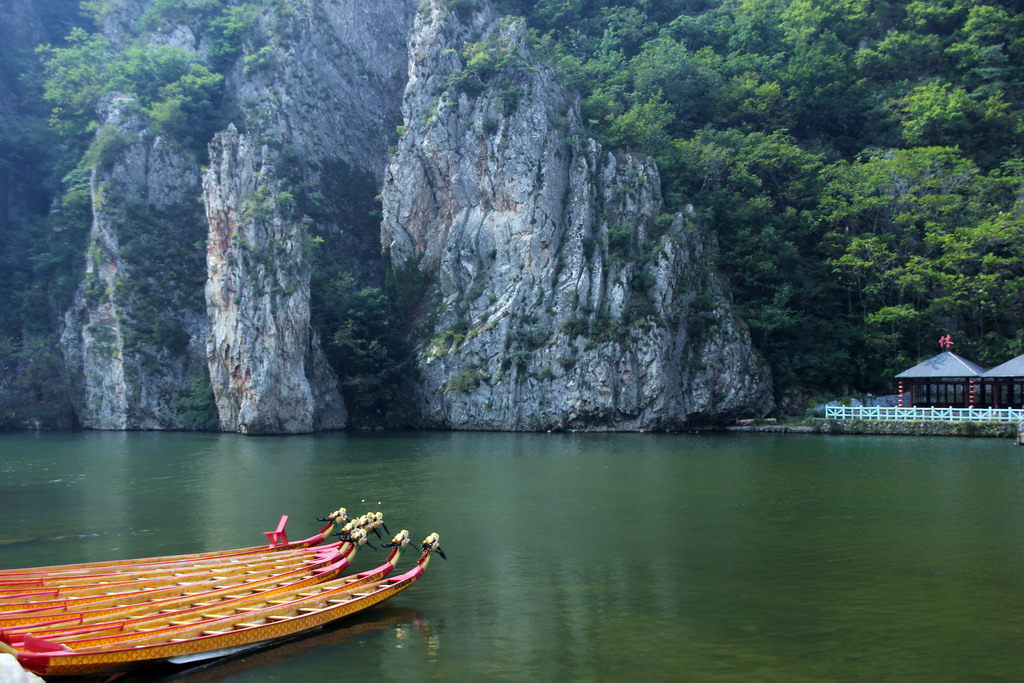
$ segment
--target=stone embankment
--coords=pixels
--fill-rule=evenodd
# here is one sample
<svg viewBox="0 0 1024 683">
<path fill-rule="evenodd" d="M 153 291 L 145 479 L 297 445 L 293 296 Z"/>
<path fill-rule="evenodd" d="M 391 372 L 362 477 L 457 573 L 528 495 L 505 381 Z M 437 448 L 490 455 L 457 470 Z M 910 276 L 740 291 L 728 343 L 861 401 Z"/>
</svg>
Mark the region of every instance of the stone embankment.
<svg viewBox="0 0 1024 683">
<path fill-rule="evenodd" d="M 788 433 L 833 434 L 840 435 L 852 434 L 916 436 L 961 436 L 1003 438 L 1013 438 L 1017 436 L 1018 430 L 1016 423 L 933 422 L 879 421 L 868 421 L 864 420 L 850 421 L 815 419 L 799 425 L 770 424 L 729 426 L 726 430 L 739 432 Z"/>
</svg>

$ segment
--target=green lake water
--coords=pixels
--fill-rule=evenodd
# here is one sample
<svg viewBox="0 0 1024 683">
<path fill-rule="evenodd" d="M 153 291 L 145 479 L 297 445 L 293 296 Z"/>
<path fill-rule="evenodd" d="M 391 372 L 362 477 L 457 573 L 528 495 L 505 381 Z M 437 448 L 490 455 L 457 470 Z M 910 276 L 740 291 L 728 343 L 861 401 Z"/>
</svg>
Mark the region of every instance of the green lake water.
<svg viewBox="0 0 1024 683">
<path fill-rule="evenodd" d="M 291 539 L 309 536 L 321 526 L 314 519 L 342 506 L 355 513 L 381 508 L 391 533 L 407 527 L 416 541 L 437 530 L 448 561 L 435 558 L 419 583 L 380 607 L 306 638 L 199 669 L 147 674 L 143 680 L 208 681 L 951 681 L 1024 680 L 1024 451 L 1008 439 L 982 439 L 709 434 L 535 434 L 417 433 L 261 438 L 197 433 L 0 434 L 0 568 L 199 551 L 259 544 L 285 513 Z M 364 548 L 352 564 L 356 572 L 378 565 L 385 554 Z M 413 564 L 410 552 L 398 569 Z"/>
</svg>

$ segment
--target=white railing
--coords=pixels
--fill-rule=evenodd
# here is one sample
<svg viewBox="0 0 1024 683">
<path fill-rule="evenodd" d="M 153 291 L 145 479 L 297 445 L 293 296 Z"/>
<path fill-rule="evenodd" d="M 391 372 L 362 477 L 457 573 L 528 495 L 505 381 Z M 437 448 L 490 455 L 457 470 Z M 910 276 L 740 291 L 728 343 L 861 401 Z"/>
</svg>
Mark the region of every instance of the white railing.
<svg viewBox="0 0 1024 683">
<path fill-rule="evenodd" d="M 1024 409 L 964 408 L 898 407 L 860 407 L 826 406 L 825 419 L 846 420 L 911 421 L 987 422 L 1016 422 L 1024 420 Z"/>
</svg>

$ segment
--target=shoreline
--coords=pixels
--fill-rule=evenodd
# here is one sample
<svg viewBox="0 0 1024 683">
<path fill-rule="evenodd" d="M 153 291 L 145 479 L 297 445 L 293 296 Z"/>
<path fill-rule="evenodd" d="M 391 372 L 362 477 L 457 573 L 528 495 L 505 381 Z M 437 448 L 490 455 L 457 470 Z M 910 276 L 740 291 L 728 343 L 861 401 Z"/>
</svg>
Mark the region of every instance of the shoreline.
<svg viewBox="0 0 1024 683">
<path fill-rule="evenodd" d="M 753 425 L 754 420 L 743 420 L 744 424 L 695 425 L 680 429 L 648 429 L 626 430 L 590 429 L 546 430 L 546 433 L 578 433 L 583 434 L 606 433 L 711 433 L 716 432 L 832 435 L 954 436 L 959 437 L 1008 438 L 1016 439 L 1019 435 L 1017 423 L 1009 422 L 978 422 L 833 420 L 822 418 L 811 418 L 797 423 L 787 424 L 772 421 Z M 415 428 L 371 430 L 330 430 L 289 434 L 246 435 L 232 432 L 144 429 L 110 430 L 79 429 L 67 430 L 33 429 L 0 429 L 0 434 L 57 433 L 164 433 L 236 435 L 257 438 L 264 436 L 312 436 L 320 434 L 341 433 L 357 434 L 420 431 L 457 433 L 489 431 L 512 434 L 545 433 L 541 431 L 450 430 Z"/>
<path fill-rule="evenodd" d="M 939 436 L 975 437 L 990 438 L 1017 438 L 1017 424 L 1008 422 L 991 423 L 926 421 L 912 422 L 897 421 L 833 420 L 819 418 L 810 420 L 813 424 L 798 424 L 792 425 L 776 424 L 727 426 L 725 430 L 731 432 L 777 433 L 857 435 Z"/>
</svg>

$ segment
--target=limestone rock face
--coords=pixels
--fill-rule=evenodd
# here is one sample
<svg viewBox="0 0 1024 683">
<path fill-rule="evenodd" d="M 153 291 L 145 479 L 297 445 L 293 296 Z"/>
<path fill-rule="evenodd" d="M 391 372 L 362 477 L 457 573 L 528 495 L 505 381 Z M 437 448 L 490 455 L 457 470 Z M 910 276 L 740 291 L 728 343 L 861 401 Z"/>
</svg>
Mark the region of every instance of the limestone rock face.
<svg viewBox="0 0 1024 683">
<path fill-rule="evenodd" d="M 412 2 L 364 3 L 347 0 L 329 3 L 293 2 L 267 9 L 225 82 L 226 95 L 247 135 L 239 135 L 233 125 L 215 139 L 203 184 L 209 227 L 207 306 L 213 330 L 209 343 L 209 367 L 222 429 L 250 433 L 291 433 L 343 428 L 348 416 L 336 379 L 309 324 L 312 316 L 309 247 L 314 241 L 323 256 L 320 267 L 353 273 L 364 284 L 379 284 L 384 270 L 379 255 L 379 219 L 374 200 L 395 126 L 400 122 L 400 102 L 405 80 L 405 41 L 415 9 Z"/>
<path fill-rule="evenodd" d="M 334 375 L 311 328 L 309 240 L 317 241 L 330 267 L 354 273 L 363 283 L 378 284 L 384 275 L 379 253 L 379 212 L 374 199 L 398 122 L 406 74 L 406 39 L 415 11 L 414 2 L 360 3 L 348 0 L 326 3 L 296 0 L 267 7 L 226 72 L 225 106 L 246 136 L 232 125 L 211 143 L 209 170 L 201 175 L 195 149 L 190 156 L 169 139 L 153 135 L 130 95 L 111 97 L 107 118 L 93 145 L 106 155 L 92 179 L 94 218 L 84 281 L 66 320 L 62 349 L 79 380 L 81 422 L 87 427 L 107 429 L 199 428 L 194 413 L 206 395 L 216 406 L 220 430 L 254 433 L 293 433 L 345 427 L 347 413 Z M 114 45 L 131 43 L 150 4 L 142 0 L 117 4 L 104 13 L 102 32 Z M 144 290 L 133 288 L 152 260 L 164 258 L 162 250 L 123 248 L 128 232 L 133 244 L 159 243 L 188 254 L 161 287 L 146 279 Z M 196 25 L 165 25 L 147 37 L 151 44 L 173 46 L 202 56 L 209 48 L 209 40 Z M 162 351 L 161 339 L 173 341 L 177 355 Z M 134 239 L 141 222 L 150 237 Z"/>
<path fill-rule="evenodd" d="M 183 408 L 190 399 L 190 380 L 205 375 L 202 343 L 208 330 L 201 297 L 196 294 L 204 279 L 200 250 L 194 245 L 204 239 L 205 223 L 197 200 L 200 190 L 195 162 L 180 146 L 161 136 L 148 136 L 129 96 L 112 96 L 106 103 L 107 115 L 96 147 L 99 160 L 90 177 L 93 217 L 85 263 L 85 277 L 65 318 L 62 346 L 68 363 L 80 380 L 79 417 L 84 427 L 98 429 L 193 429 Z"/>
<path fill-rule="evenodd" d="M 318 283 L 350 274 L 360 286 L 381 286 L 388 265 L 430 284 L 423 294 L 416 394 L 417 424 L 425 427 L 502 430 L 671 428 L 771 410 L 770 379 L 714 270 L 715 246 L 688 214 L 665 215 L 657 169 L 651 159 L 610 151 L 585 137 L 575 98 L 547 70 L 531 61 L 521 22 L 499 19 L 486 2 L 289 0 L 268 4 L 220 70 L 225 73 L 223 110 L 231 122 L 209 144 L 209 156 L 150 130 L 144 109 L 128 93 L 109 96 L 92 150 L 97 159 L 90 184 L 94 214 L 82 284 L 65 320 L 62 351 L 78 378 L 80 420 L 87 427 L 107 429 L 201 429 L 204 401 L 216 428 L 246 433 L 301 433 L 347 426 L 346 402 L 320 343 L 339 348 L 333 338 L 317 339 Z M 115 45 L 131 44 L 151 4 L 145 0 L 113 4 L 103 20 L 104 35 Z M 212 38 L 198 22 L 158 28 L 148 40 L 209 56 Z"/>
<path fill-rule="evenodd" d="M 649 159 L 607 152 L 592 140 L 583 139 L 577 106 L 547 70 L 530 62 L 522 24 L 498 20 L 487 8 L 461 18 L 435 0 L 422 6 L 410 40 L 408 85 L 403 106 L 406 131 L 384 177 L 382 241 L 394 264 L 416 264 L 436 277 L 436 297 L 428 321 L 433 335 L 420 346 L 422 426 L 502 430 L 671 428 L 738 415 L 761 415 L 772 408 L 769 373 L 752 349 L 747 331 L 732 313 L 728 298 L 712 267 L 715 248 L 684 215 L 663 216 L 658 171 Z"/>
<path fill-rule="evenodd" d="M 347 1 L 327 3 L 295 2 L 268 11 L 226 80 L 226 96 L 248 134 L 239 135 L 233 126 L 214 141 L 204 185 L 209 228 L 207 304 L 213 330 L 209 346 L 209 364 L 222 429 L 252 433 L 295 433 L 346 427 L 347 413 L 336 379 L 309 324 L 312 316 L 309 246 L 314 240 L 322 256 L 320 268 L 352 273 L 364 284 L 379 284 L 384 273 L 379 254 L 379 217 L 374 199 L 384 167 L 389 139 L 400 119 L 400 103 L 405 80 L 405 41 L 415 9 L 411 2 L 365 3 Z"/>
<path fill-rule="evenodd" d="M 406 78 L 406 42 L 416 9 L 416 0 L 310 2 L 297 0 L 267 10 L 226 81 L 227 99 L 236 106 L 239 126 L 279 152 L 283 163 L 278 169 L 278 177 L 300 200 L 300 210 L 312 220 L 310 231 L 323 240 L 322 249 L 362 283 L 379 284 L 383 274 L 379 243 L 379 208 L 375 199 L 386 164 L 388 149 L 397 137 L 395 129 L 401 122 L 401 104 Z"/>
<path fill-rule="evenodd" d="M 210 373 L 222 429 L 244 433 L 297 433 L 345 427 L 346 412 L 332 372 L 325 364 L 309 325 L 309 265 L 304 254 L 305 236 L 301 223 L 283 205 L 274 165 L 267 147 L 256 149 L 248 138 L 231 127 L 211 143 L 211 163 L 202 180 L 209 228 L 206 299 L 213 328 L 207 345 Z"/>
<path fill-rule="evenodd" d="M 247 43 L 242 58 L 229 74 L 227 89 L 250 127 L 256 128 L 263 137 L 298 148 L 291 150 L 303 159 L 335 156 L 380 178 L 390 137 L 401 120 L 400 105 L 406 78 L 406 41 L 417 5 L 407 0 L 379 3 L 340 0 L 328 3 L 297 1 L 286 3 L 287 11 L 268 9 L 261 20 L 258 41 L 263 47 Z"/>
</svg>

